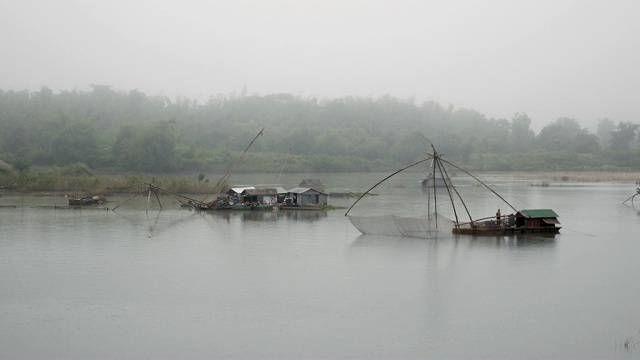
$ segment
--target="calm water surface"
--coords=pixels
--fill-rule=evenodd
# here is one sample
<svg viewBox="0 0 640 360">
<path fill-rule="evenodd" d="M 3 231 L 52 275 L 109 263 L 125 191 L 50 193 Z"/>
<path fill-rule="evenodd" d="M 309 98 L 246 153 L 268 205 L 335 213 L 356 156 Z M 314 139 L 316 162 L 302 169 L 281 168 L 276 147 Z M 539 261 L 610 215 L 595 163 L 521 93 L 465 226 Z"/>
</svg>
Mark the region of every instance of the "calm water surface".
<svg viewBox="0 0 640 360">
<path fill-rule="evenodd" d="M 627 349 L 620 345 L 629 338 L 640 342 L 640 210 L 621 202 L 635 193 L 635 184 L 552 184 L 548 187 L 534 187 L 497 177 L 486 180 L 516 208 L 553 208 L 560 216 L 563 228 L 555 238 L 455 237 L 445 230 L 436 240 L 361 235 L 344 216 L 345 209 L 325 212 L 198 213 L 180 208 L 170 198 L 162 197 L 162 212 L 154 202 L 146 213 L 147 196 L 139 197 L 114 211 L 93 209 L 71 210 L 38 207 L 67 203 L 63 197 L 22 196 L 5 192 L 0 198 L 0 205 L 21 205 L 17 208 L 0 207 L 0 359 L 161 358 L 597 358 L 639 359 L 640 347 Z M 420 174 L 403 174 L 373 191 L 379 195 L 366 198 L 351 211 L 355 213 L 426 215 L 426 196 L 419 186 Z M 454 178 L 475 217 L 493 214 L 499 206 L 505 215 L 511 210 L 483 189 Z M 340 174 L 320 176 L 329 191 L 365 190 L 385 175 Z M 331 205 L 350 207 L 354 199 L 330 198 Z M 129 197 L 111 197 L 110 208 Z M 439 198 L 443 213 L 449 211 Z"/>
</svg>

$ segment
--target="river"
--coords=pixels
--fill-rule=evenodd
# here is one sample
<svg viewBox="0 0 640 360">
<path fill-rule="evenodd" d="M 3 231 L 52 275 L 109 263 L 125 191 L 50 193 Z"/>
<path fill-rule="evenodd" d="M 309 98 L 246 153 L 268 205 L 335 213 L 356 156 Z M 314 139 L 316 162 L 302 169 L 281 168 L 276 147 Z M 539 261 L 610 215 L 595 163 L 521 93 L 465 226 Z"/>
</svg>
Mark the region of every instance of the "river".
<svg viewBox="0 0 640 360">
<path fill-rule="evenodd" d="M 455 236 L 444 230 L 435 240 L 361 235 L 344 215 L 354 198 L 330 198 L 329 203 L 342 209 L 319 212 L 197 212 L 180 208 L 171 197 L 161 196 L 162 212 L 157 202 L 142 195 L 114 210 L 89 208 L 76 210 L 53 207 L 67 205 L 63 196 L 38 196 L 4 192 L 0 198 L 0 359 L 99 359 L 322 358 L 563 358 L 640 359 L 640 230 L 640 196 L 635 206 L 621 203 L 635 192 L 635 184 L 555 182 L 543 187 L 494 175 L 484 180 L 516 208 L 550 208 L 559 213 L 562 229 L 554 238 Z M 356 214 L 395 214 L 416 216 L 426 214 L 426 196 L 419 185 L 420 173 L 401 174 L 375 189 L 351 211 Z M 455 179 L 472 213 L 491 216 L 499 207 L 504 215 L 512 209 L 466 179 Z M 318 177 L 327 185 L 327 192 L 364 191 L 386 174 L 293 175 L 292 183 L 303 177 Z M 271 183 L 274 179 L 237 175 L 231 181 Z M 126 199 L 127 195 L 110 196 L 109 209 Z M 438 199 L 445 213 L 447 203 Z"/>
</svg>

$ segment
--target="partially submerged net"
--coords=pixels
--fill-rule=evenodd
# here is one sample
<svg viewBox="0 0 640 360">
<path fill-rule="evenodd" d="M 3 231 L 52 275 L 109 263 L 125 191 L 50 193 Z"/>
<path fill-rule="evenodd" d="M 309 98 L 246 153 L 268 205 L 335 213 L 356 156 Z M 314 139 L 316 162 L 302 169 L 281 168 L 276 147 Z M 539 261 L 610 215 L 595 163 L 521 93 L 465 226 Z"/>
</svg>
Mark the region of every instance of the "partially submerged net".
<svg viewBox="0 0 640 360">
<path fill-rule="evenodd" d="M 452 226 L 452 220 L 438 214 L 436 220 L 436 214 L 432 214 L 430 218 L 424 217 L 404 217 L 393 215 L 369 216 L 358 216 L 348 215 L 351 222 L 362 234 L 375 235 L 400 236 L 422 238 L 428 239 L 435 238 L 440 231 L 451 232 Z"/>
</svg>

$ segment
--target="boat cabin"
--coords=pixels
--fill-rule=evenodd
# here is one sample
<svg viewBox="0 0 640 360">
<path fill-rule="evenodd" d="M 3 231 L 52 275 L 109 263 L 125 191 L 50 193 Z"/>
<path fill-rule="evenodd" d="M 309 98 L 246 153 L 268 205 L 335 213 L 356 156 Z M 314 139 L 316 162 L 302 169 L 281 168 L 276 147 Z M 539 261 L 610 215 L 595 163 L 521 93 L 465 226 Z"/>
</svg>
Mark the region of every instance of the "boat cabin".
<svg viewBox="0 0 640 360">
<path fill-rule="evenodd" d="M 521 210 L 516 213 L 515 218 L 515 227 L 539 228 L 543 228 L 547 227 L 552 228 L 556 227 L 556 224 L 561 224 L 558 220 L 558 215 L 553 210 L 549 209 L 532 209 L 528 210 Z"/>
</svg>

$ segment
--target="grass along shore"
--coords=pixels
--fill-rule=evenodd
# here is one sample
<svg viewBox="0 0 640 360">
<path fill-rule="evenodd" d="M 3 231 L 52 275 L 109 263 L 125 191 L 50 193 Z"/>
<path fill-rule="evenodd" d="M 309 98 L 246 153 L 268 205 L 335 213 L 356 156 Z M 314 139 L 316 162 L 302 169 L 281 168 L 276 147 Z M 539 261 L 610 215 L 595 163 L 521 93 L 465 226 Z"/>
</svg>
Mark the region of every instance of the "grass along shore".
<svg viewBox="0 0 640 360">
<path fill-rule="evenodd" d="M 531 173 L 525 172 L 517 172 L 505 173 L 505 175 L 520 180 L 542 181 L 565 182 L 620 182 L 636 184 L 636 183 L 640 182 L 640 172 L 588 172 L 566 171 L 559 171 L 557 172 L 535 172 Z"/>
<path fill-rule="evenodd" d="M 62 193 L 72 195 L 103 195 L 108 196 L 115 193 L 138 193 L 147 190 L 145 183 L 149 183 L 172 192 L 182 194 L 206 194 L 211 191 L 217 180 L 210 181 L 196 175 L 190 176 L 179 175 L 173 176 L 152 176 L 124 174 L 120 176 L 83 175 L 77 176 L 57 174 L 50 172 L 30 172 L 28 173 L 0 173 L 0 184 L 5 192 L 54 193 Z M 557 172 L 509 172 L 491 173 L 497 176 L 511 178 L 515 180 L 524 180 L 547 183 L 552 182 L 614 182 L 634 184 L 640 184 L 640 172 L 584 172 L 561 171 Z M 477 175 L 482 178 L 490 173 Z M 222 184 L 223 189 L 229 184 Z"/>
<path fill-rule="evenodd" d="M 210 192 L 217 181 L 211 182 L 207 179 L 200 180 L 196 177 L 190 178 L 183 176 L 150 176 L 125 174 L 121 176 L 91 176 L 83 175 L 79 176 L 57 175 L 41 173 L 19 174 L 15 176 L 0 176 L 0 184 L 3 192 L 50 193 L 59 193 L 82 196 L 87 195 L 103 195 L 107 196 L 117 193 L 140 193 L 149 188 L 145 183 L 150 183 L 156 186 L 175 193 L 186 194 L 206 194 Z"/>
</svg>

